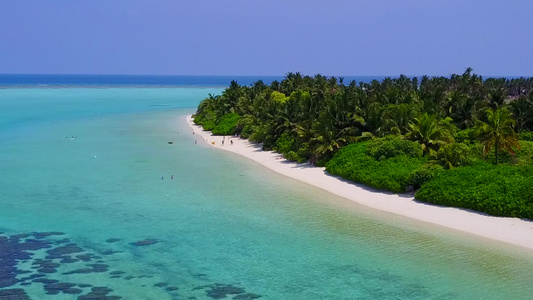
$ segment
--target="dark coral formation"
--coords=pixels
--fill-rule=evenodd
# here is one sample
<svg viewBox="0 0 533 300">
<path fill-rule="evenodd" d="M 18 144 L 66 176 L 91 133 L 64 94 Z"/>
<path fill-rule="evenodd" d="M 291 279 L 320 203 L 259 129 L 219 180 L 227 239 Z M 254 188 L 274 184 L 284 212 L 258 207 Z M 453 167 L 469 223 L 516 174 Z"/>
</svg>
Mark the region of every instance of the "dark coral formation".
<svg viewBox="0 0 533 300">
<path fill-rule="evenodd" d="M 71 243 L 66 245 L 51 249 L 47 251 L 47 254 L 46 259 L 59 259 L 63 258 L 64 255 L 76 253 L 80 252 L 84 252 L 84 250 L 73 243 Z"/>
<path fill-rule="evenodd" d="M 80 296 L 79 295 L 78 300 L 115 300 L 122 299 L 122 297 L 118 296 L 108 296 L 109 293 L 113 291 L 112 289 L 105 287 L 94 287 L 90 290 L 92 291 L 86 295 Z"/>
<path fill-rule="evenodd" d="M 140 246 L 145 246 L 152 245 L 158 243 L 158 241 L 154 239 L 147 239 L 139 241 L 132 243 L 130 243 L 131 245 L 139 247 Z"/>
<path fill-rule="evenodd" d="M 64 275 L 79 274 L 96 273 L 107 272 L 108 270 L 108 266 L 109 265 L 96 263 L 97 264 L 90 264 L 86 265 L 89 267 L 85 268 L 77 269 L 75 270 L 63 273 Z"/>
<path fill-rule="evenodd" d="M 106 250 L 107 251 L 103 251 L 102 254 L 103 255 L 110 255 L 118 253 L 122 253 L 122 251 Z"/>
<path fill-rule="evenodd" d="M 14 235 L 10 236 L 0 235 L 0 300 L 21 300 L 30 299 L 24 290 L 16 288 L 4 289 L 15 285 L 26 286 L 34 284 L 41 284 L 45 292 L 50 295 L 63 294 L 82 294 L 84 290 L 93 286 L 85 283 L 73 283 L 61 282 L 56 279 L 47 278 L 48 274 L 57 273 L 59 268 L 63 265 L 80 262 L 86 262 L 102 258 L 92 253 L 87 253 L 86 250 L 73 243 L 67 237 L 56 241 L 51 237 L 65 234 L 61 232 L 34 232 Z M 120 299 L 120 296 L 109 296 L 111 289 L 103 287 L 91 289 L 91 291 L 81 299 Z M 86 268 L 79 269 L 66 273 L 99 273 L 108 271 L 108 265 L 103 263 L 86 264 Z M 31 262 L 30 270 L 18 270 L 18 262 Z M 45 249 L 45 258 L 34 258 L 34 251 Z M 29 274 L 22 277 L 16 278 L 21 274 Z M 76 255 L 75 259 L 70 255 Z"/>
<path fill-rule="evenodd" d="M 32 256 L 31 251 L 49 248 L 53 247 L 51 241 L 44 241 L 36 239 L 31 239 L 31 234 L 24 234 L 10 237 L 4 236 L 0 236 L 0 288 L 8 287 L 18 283 L 18 279 L 16 277 L 21 271 L 17 269 L 17 261 L 28 261 Z"/>
<path fill-rule="evenodd" d="M 61 292 L 65 294 L 79 294 L 83 292 L 81 289 L 75 287 L 78 285 L 71 283 L 65 283 L 58 282 L 54 283 L 44 284 L 44 290 L 45 288 L 47 294 L 58 294 Z"/>
<path fill-rule="evenodd" d="M 205 289 L 206 291 L 206 295 L 211 298 L 216 299 L 223 299 L 231 295 L 236 295 L 231 298 L 236 299 L 244 300 L 251 299 L 256 299 L 262 297 L 259 295 L 251 293 L 247 293 L 243 288 L 227 284 L 215 283 L 215 284 L 196 287 L 194 290 L 198 290 Z"/>
<path fill-rule="evenodd" d="M 132 275 L 120 270 L 112 270 L 103 258 L 95 253 L 87 251 L 69 239 L 61 232 L 33 232 L 8 236 L 0 232 L 0 300 L 25 300 L 30 299 L 25 290 L 17 287 L 40 286 L 47 295 L 70 295 L 80 300 L 110 300 L 123 299 L 117 295 L 112 295 L 113 289 L 103 286 L 94 286 L 88 283 L 80 282 L 63 282 L 58 275 L 76 275 L 68 278 L 77 278 L 83 282 L 84 274 L 95 273 L 104 273 L 112 280 L 126 280 L 139 279 L 143 282 L 131 281 L 142 287 L 154 286 L 170 294 L 174 297 L 178 296 L 180 288 L 168 282 L 160 281 L 152 281 L 154 276 L 147 274 Z M 239 300 L 256 299 L 262 296 L 246 292 L 243 288 L 227 284 L 216 283 L 195 288 L 194 290 L 204 290 L 207 296 L 213 299 L 231 298 Z M 159 242 L 154 239 L 145 239 L 130 244 L 136 247 L 150 246 Z M 98 253 L 108 256 L 122 251 L 106 250 Z M 208 281 L 206 274 L 198 274 L 194 276 L 204 281 Z M 31 266 L 28 270 L 19 268 L 19 262 L 25 262 L 24 266 Z M 119 242 L 119 238 L 111 238 L 105 241 L 111 243 Z M 67 270 L 62 268 L 67 265 L 71 265 Z M 53 274 L 54 278 L 47 277 Z"/>
<path fill-rule="evenodd" d="M 154 286 L 159 287 L 164 287 L 168 285 L 168 283 L 164 282 L 161 282 L 154 284 Z"/>
<path fill-rule="evenodd" d="M 30 300 L 29 296 L 27 295 L 23 289 L 0 289 L 0 300 Z"/>
</svg>

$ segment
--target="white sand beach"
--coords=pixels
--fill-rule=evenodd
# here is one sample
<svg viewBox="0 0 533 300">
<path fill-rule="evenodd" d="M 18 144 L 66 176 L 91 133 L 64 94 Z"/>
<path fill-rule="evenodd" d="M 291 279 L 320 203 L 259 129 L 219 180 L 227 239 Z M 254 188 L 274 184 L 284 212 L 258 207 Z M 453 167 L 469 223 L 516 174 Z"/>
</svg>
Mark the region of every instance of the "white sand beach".
<svg viewBox="0 0 533 300">
<path fill-rule="evenodd" d="M 407 197 L 384 192 L 375 191 L 341 179 L 326 172 L 325 168 L 311 167 L 307 164 L 301 164 L 290 162 L 282 158 L 280 154 L 270 151 L 261 151 L 261 146 L 240 138 L 232 137 L 226 137 L 223 145 L 223 136 L 214 136 L 193 123 L 191 116 L 187 116 L 186 121 L 198 137 L 198 143 L 206 142 L 215 148 L 233 152 L 253 160 L 276 172 L 322 189 L 368 207 L 419 220 L 474 234 L 483 237 L 519 246 L 533 250 L 533 221 L 524 220 L 513 218 L 495 217 L 460 209 L 426 204 L 415 201 L 413 197 Z"/>
</svg>

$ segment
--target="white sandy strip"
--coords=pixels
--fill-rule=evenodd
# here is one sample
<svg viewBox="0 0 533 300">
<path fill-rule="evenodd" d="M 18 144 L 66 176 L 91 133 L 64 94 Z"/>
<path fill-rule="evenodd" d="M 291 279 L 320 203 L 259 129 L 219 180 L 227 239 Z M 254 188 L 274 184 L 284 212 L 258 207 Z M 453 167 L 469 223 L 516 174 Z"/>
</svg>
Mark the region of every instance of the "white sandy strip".
<svg viewBox="0 0 533 300">
<path fill-rule="evenodd" d="M 233 152 L 253 160 L 281 174 L 315 186 L 368 207 L 447 227 L 477 235 L 483 237 L 508 243 L 531 249 L 533 249 L 533 222 L 514 218 L 494 217 L 459 209 L 432 205 L 416 202 L 413 197 L 408 197 L 374 191 L 343 180 L 326 172 L 325 168 L 311 167 L 307 164 L 300 164 L 289 162 L 284 159 L 280 158 L 280 154 L 270 151 L 262 151 L 260 146 L 247 140 L 233 137 L 225 137 L 224 145 L 222 145 L 223 136 L 214 136 L 193 123 L 191 116 L 187 116 L 186 121 L 198 137 L 198 142 L 206 142 L 216 148 Z"/>
</svg>

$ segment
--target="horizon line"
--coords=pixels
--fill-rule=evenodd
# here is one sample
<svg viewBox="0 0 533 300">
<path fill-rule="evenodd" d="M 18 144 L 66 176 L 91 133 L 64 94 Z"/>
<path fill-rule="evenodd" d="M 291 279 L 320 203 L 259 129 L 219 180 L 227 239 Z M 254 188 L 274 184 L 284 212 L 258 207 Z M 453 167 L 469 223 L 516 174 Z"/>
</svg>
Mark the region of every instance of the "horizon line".
<svg viewBox="0 0 533 300">
<path fill-rule="evenodd" d="M 117 73 L 109 74 L 79 73 L 0 73 L 0 76 L 15 76 L 34 75 L 67 76 L 138 76 L 151 76 L 155 77 L 172 76 L 195 77 L 230 77 L 234 76 L 243 77 L 286 77 L 287 74 L 292 73 L 297 73 L 299 72 L 288 72 L 282 75 L 248 75 L 250 74 L 240 75 L 233 74 L 227 75 L 214 75 L 204 74 L 200 75 L 182 74 L 115 74 Z M 407 77 L 421 77 L 425 76 L 432 77 L 449 77 L 454 74 L 459 75 L 463 73 L 453 73 L 445 75 L 408 75 L 404 74 L 392 75 L 326 75 L 319 73 L 311 75 L 307 75 L 303 73 L 299 73 L 304 76 L 312 77 L 319 75 L 326 77 L 334 77 L 338 78 L 349 77 L 392 77 L 390 78 L 398 77 L 403 75 Z M 526 75 L 485 75 L 472 72 L 475 74 L 483 77 L 496 78 L 524 78 L 533 77 L 533 75 L 530 76 Z"/>
</svg>

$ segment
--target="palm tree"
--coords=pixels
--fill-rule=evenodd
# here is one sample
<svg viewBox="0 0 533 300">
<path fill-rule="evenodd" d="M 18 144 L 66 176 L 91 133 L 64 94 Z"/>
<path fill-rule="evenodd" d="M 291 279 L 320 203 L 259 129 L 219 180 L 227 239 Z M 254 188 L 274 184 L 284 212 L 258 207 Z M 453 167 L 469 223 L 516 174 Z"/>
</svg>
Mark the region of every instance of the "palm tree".
<svg viewBox="0 0 533 300">
<path fill-rule="evenodd" d="M 468 164 L 470 150 L 466 144 L 460 143 L 454 143 L 456 142 L 447 144 L 440 148 L 438 152 L 437 157 L 442 166 L 447 169 L 451 169 L 457 166 L 462 166 Z"/>
<path fill-rule="evenodd" d="M 524 129 L 532 129 L 527 127 L 533 122 L 533 93 L 528 97 L 524 96 L 520 96 L 519 98 L 512 101 L 509 106 L 510 110 L 515 118 L 516 122 L 515 126 L 516 132 L 520 132 Z"/>
<path fill-rule="evenodd" d="M 449 115 L 455 122 L 458 127 L 462 129 L 466 129 L 471 127 L 475 124 L 475 120 L 477 119 L 478 108 L 479 102 L 474 98 L 466 94 L 456 90 L 447 94 L 446 103 L 446 107 Z"/>
<path fill-rule="evenodd" d="M 498 154 L 500 150 L 506 151 L 512 155 L 516 154 L 514 148 L 520 149 L 520 146 L 518 142 L 518 137 L 513 128 L 515 122 L 510 111 L 506 107 L 494 109 L 488 108 L 486 110 L 486 122 L 478 120 L 476 126 L 475 133 L 483 144 L 484 155 L 488 155 L 494 146 L 496 163 L 498 165 Z"/>
<path fill-rule="evenodd" d="M 322 126 L 320 131 L 316 131 L 315 136 L 310 139 L 311 148 L 311 163 L 314 164 L 320 159 L 324 157 L 331 157 L 336 152 L 343 147 L 355 141 L 356 129 L 349 127 L 343 129 L 339 131 L 334 127 L 326 128 L 326 126 Z"/>
<path fill-rule="evenodd" d="M 311 151 L 311 162 L 313 163 L 322 158 L 329 158 L 341 148 L 356 140 L 356 136 L 360 135 L 361 131 L 365 124 L 364 120 L 358 113 L 360 109 L 355 104 L 348 96 L 346 86 L 336 92 L 335 99 L 330 99 L 325 105 L 324 109 L 320 113 L 318 121 L 313 123 L 313 130 L 314 136 L 309 140 Z"/>
<path fill-rule="evenodd" d="M 447 99 L 448 79 L 444 77 L 434 77 L 430 78 L 426 75 L 421 78 L 420 87 L 418 93 L 421 100 L 423 104 L 423 111 L 427 112 L 430 114 L 436 114 L 442 117 L 445 115 L 444 105 Z"/>
<path fill-rule="evenodd" d="M 197 124 L 202 124 L 203 119 L 210 120 L 216 120 L 217 118 L 218 106 L 217 106 L 220 96 L 211 94 L 209 94 L 207 98 L 201 101 L 198 107 L 197 111 L 194 116 L 195 122 L 200 122 Z"/>
<path fill-rule="evenodd" d="M 220 99 L 222 100 L 221 104 L 223 109 L 225 113 L 233 112 L 236 107 L 237 104 L 239 99 L 242 95 L 242 89 L 240 85 L 234 80 L 232 80 L 229 87 L 222 93 L 222 97 Z"/>
<path fill-rule="evenodd" d="M 406 133 L 408 129 L 409 124 L 415 117 L 419 112 L 417 105 L 407 104 L 403 103 L 398 105 L 391 104 L 384 107 L 383 111 L 383 115 L 381 117 L 381 130 L 389 134 L 394 134 L 398 135 Z"/>
<path fill-rule="evenodd" d="M 414 119 L 414 122 L 409 123 L 409 132 L 407 133 L 407 137 L 412 140 L 418 141 L 422 146 L 424 156 L 432 151 L 437 151 L 440 146 L 453 141 L 453 138 L 451 132 L 451 127 L 449 123 L 452 120 L 448 118 L 439 122 L 436 115 L 430 115 L 425 113 L 419 117 Z"/>
<path fill-rule="evenodd" d="M 488 95 L 487 96 L 487 100 L 488 106 L 494 109 L 501 107 L 505 105 L 507 95 L 505 89 L 502 87 L 498 87 L 491 89 Z"/>
</svg>

